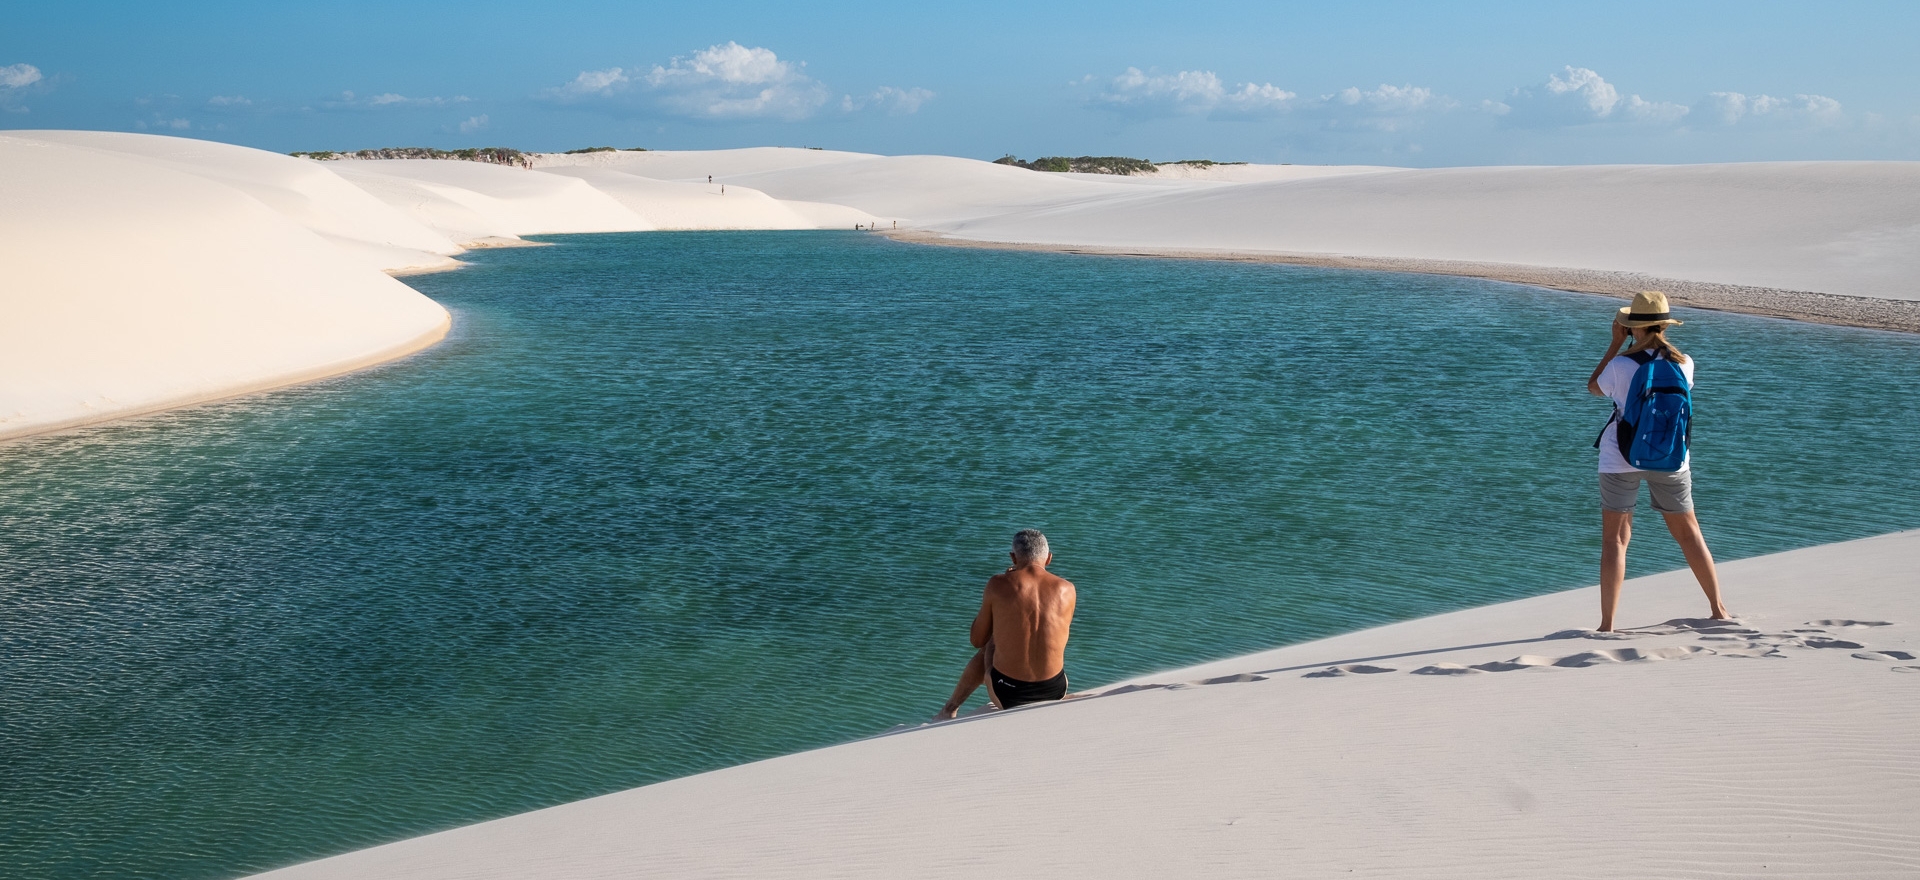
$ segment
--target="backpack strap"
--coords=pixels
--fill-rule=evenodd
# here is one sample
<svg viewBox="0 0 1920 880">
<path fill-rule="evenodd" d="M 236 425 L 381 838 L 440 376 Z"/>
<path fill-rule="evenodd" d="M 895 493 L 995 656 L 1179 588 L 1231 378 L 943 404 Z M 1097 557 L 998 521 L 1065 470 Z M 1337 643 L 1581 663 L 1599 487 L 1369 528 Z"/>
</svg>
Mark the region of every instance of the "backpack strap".
<svg viewBox="0 0 1920 880">
<path fill-rule="evenodd" d="M 1602 427 L 1593 444 L 1593 448 L 1599 449 L 1602 441 L 1610 428 L 1620 421 L 1621 414 L 1620 405 L 1616 403 L 1608 421 Z M 1654 359 L 1655 355 L 1645 351 L 1626 353 L 1627 358 L 1640 365 L 1645 365 Z"/>
</svg>

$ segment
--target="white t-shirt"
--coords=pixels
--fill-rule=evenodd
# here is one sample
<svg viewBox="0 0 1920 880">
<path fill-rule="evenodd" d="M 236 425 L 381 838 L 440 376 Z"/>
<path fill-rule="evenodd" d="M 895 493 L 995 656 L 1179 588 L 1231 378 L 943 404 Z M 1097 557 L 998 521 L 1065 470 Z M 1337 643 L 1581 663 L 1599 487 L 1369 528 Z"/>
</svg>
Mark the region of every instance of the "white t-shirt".
<svg viewBox="0 0 1920 880">
<path fill-rule="evenodd" d="M 1621 354 L 1610 362 L 1597 379 L 1600 389 L 1615 402 L 1616 413 L 1625 406 L 1629 388 L 1640 365 L 1631 358 Z M 1600 440 L 1598 467 L 1599 473 L 1627 473 L 1639 470 L 1628 463 L 1620 449 L 1617 437 L 1617 424 L 1610 422 Z M 1686 362 L 1678 365 L 1692 387 L 1696 358 L 1689 354 Z M 1690 466 L 1690 449 L 1687 458 L 1677 471 L 1686 472 Z"/>
</svg>

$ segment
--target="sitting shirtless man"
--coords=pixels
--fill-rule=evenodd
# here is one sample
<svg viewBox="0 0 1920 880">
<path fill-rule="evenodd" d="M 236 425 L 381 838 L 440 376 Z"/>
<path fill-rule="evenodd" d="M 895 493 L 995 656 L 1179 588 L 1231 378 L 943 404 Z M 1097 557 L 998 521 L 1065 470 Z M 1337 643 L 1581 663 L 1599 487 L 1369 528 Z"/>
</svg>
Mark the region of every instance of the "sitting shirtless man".
<svg viewBox="0 0 1920 880">
<path fill-rule="evenodd" d="M 1025 529 L 1014 535 L 1009 570 L 991 577 L 986 586 L 981 607 L 971 627 L 971 643 L 980 650 L 968 663 L 953 693 L 934 720 L 952 719 L 977 687 L 985 683 L 993 705 L 1004 710 L 1032 703 L 1061 700 L 1067 693 L 1068 682 L 1064 667 L 1064 653 L 1076 604 L 1075 585 L 1045 570 L 1052 560 L 1046 537 L 1036 529 Z"/>
</svg>

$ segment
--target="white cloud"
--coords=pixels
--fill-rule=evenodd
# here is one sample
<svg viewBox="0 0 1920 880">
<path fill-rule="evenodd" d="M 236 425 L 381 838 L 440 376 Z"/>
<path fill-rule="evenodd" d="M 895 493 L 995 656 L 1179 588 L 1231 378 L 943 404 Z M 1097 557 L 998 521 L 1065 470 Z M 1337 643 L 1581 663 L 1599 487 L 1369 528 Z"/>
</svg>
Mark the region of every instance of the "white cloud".
<svg viewBox="0 0 1920 880">
<path fill-rule="evenodd" d="M 49 86 L 43 85 L 36 89 L 28 88 L 42 82 L 44 78 L 40 70 L 31 64 L 16 63 L 0 67 L 0 112 L 17 113 L 26 113 L 29 109 L 22 103 L 25 95 L 29 92 L 43 90 Z"/>
<path fill-rule="evenodd" d="M 1558 75 L 1551 75 L 1545 88 L 1548 93 L 1557 96 L 1566 96 L 1575 103 L 1584 106 L 1589 114 L 1595 118 L 1603 118 L 1611 114 L 1620 99 L 1616 88 L 1591 69 L 1573 67 L 1569 65 L 1565 69 L 1567 76 L 1564 80 Z"/>
<path fill-rule="evenodd" d="M 746 47 L 732 40 L 652 66 L 645 74 L 622 67 L 580 72 L 573 81 L 544 93 L 550 98 L 571 103 L 598 99 L 666 114 L 706 120 L 801 119 L 810 117 L 828 102 L 829 94 L 825 86 L 804 73 L 804 64 L 780 59 L 774 51 L 763 47 Z M 916 108 L 932 94 L 923 90 L 891 90 L 884 105 Z"/>
<path fill-rule="evenodd" d="M 1091 97 L 1093 105 L 1132 115 L 1146 116 L 1215 115 L 1226 117 L 1251 117 L 1288 110 L 1296 94 L 1271 84 L 1242 83 L 1230 89 L 1215 72 L 1202 70 L 1189 70 L 1168 74 L 1152 73 L 1130 66 Z"/>
<path fill-rule="evenodd" d="M 1618 106 L 1617 111 L 1622 118 L 1638 122 L 1661 124 L 1677 124 L 1690 113 L 1690 109 L 1684 105 L 1669 102 L 1647 101 L 1636 94 L 1630 96 Z"/>
<path fill-rule="evenodd" d="M 936 95 L 932 91 L 920 88 L 900 89 L 884 85 L 869 95 L 858 97 L 844 95 L 840 102 L 840 110 L 844 113 L 852 113 L 872 108 L 894 115 L 907 115 L 917 112 L 919 108 Z"/>
<path fill-rule="evenodd" d="M 216 107 L 228 107 L 251 106 L 253 102 L 244 96 L 226 96 L 216 95 L 207 100 L 208 105 Z"/>
<path fill-rule="evenodd" d="M 1148 73 L 1130 66 L 1126 71 L 1116 77 L 1093 99 L 1096 103 L 1114 108 L 1151 115 L 1161 115 L 1185 113 L 1205 113 L 1221 100 L 1226 91 L 1219 77 L 1211 71 L 1182 71 L 1169 75 Z"/>
<path fill-rule="evenodd" d="M 1796 126 L 1817 126 L 1837 124 L 1844 116 L 1840 102 L 1824 96 L 1801 94 L 1788 98 L 1779 98 L 1766 95 L 1748 95 L 1736 92 L 1714 92 L 1697 104 L 1694 109 L 1703 120 L 1730 126 L 1740 124 L 1766 124 Z"/>
<path fill-rule="evenodd" d="M 905 89 L 883 86 L 874 92 L 870 97 L 873 106 L 877 106 L 892 114 L 901 115 L 916 113 L 920 107 L 935 97 L 935 93 L 929 90 L 917 87 Z"/>
<path fill-rule="evenodd" d="M 1541 86 L 1514 90 L 1504 102 L 1484 102 L 1483 108 L 1502 117 L 1505 124 L 1527 127 L 1551 127 L 1623 122 L 1659 125 L 1677 124 L 1689 114 L 1689 108 L 1679 104 L 1647 100 L 1636 94 L 1622 97 L 1618 89 L 1594 70 L 1570 66 L 1564 67 L 1564 76 L 1555 73 Z"/>
<path fill-rule="evenodd" d="M 1459 105 L 1453 99 L 1438 95 L 1428 88 L 1411 85 L 1398 86 L 1383 84 L 1373 89 L 1347 88 L 1320 98 L 1304 108 L 1314 115 L 1324 118 L 1329 128 L 1360 128 L 1384 131 L 1396 131 L 1416 127 L 1433 115 L 1450 111 Z"/>
<path fill-rule="evenodd" d="M 471 134 L 486 128 L 489 122 L 488 114 L 479 114 L 460 123 L 458 129 L 463 134 Z"/>
<path fill-rule="evenodd" d="M 446 107 L 470 102 L 471 98 L 461 95 L 449 98 L 436 96 L 432 97 L 412 98 L 393 92 L 380 93 L 369 97 L 361 97 L 352 91 L 343 91 L 336 100 L 319 102 L 327 109 L 387 108 L 423 108 Z"/>
<path fill-rule="evenodd" d="M 774 52 L 762 47 L 748 48 L 732 41 L 712 46 L 689 57 L 673 57 L 666 66 L 655 65 L 645 78 L 647 86 L 657 94 L 663 107 L 694 118 L 720 119 L 778 118 L 792 120 L 810 117 L 827 99 L 825 87 L 802 72 L 803 65 L 780 60 Z"/>
<path fill-rule="evenodd" d="M 19 89 L 33 84 L 42 80 L 43 76 L 40 70 L 31 64 L 17 63 L 0 68 L 0 88 L 9 89 Z"/>
<path fill-rule="evenodd" d="M 1315 98 L 1306 98 L 1270 83 L 1245 82 L 1230 87 L 1214 72 L 1194 69 L 1165 75 L 1133 67 L 1100 85 L 1089 101 L 1092 105 L 1133 115 L 1149 117 L 1196 116 L 1219 120 L 1272 118 L 1293 115 L 1328 129 L 1352 128 L 1392 131 L 1416 127 L 1432 116 L 1454 110 L 1459 103 L 1422 86 L 1385 84 L 1369 89 L 1350 87 Z M 1078 85 L 1094 84 L 1093 77 L 1086 77 Z"/>
<path fill-rule="evenodd" d="M 1257 84 L 1249 82 L 1227 92 L 1214 111 L 1215 115 L 1242 117 L 1251 117 L 1275 114 L 1291 109 L 1298 94 L 1267 83 Z"/>
<path fill-rule="evenodd" d="M 608 94 L 631 81 L 620 66 L 599 71 L 581 71 L 575 79 L 555 91 L 564 95 L 575 96 L 598 94 Z"/>
</svg>

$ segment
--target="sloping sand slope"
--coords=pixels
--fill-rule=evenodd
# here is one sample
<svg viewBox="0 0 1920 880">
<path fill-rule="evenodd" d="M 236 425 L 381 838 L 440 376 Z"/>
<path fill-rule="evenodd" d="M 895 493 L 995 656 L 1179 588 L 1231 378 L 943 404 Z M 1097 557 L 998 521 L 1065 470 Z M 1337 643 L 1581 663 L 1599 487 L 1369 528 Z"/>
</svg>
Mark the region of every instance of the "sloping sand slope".
<svg viewBox="0 0 1920 880">
<path fill-rule="evenodd" d="M 747 186 L 665 181 L 607 168 L 582 166 L 546 168 L 541 173 L 577 178 L 609 196 L 648 221 L 655 228 L 665 230 L 813 229 L 828 226 L 846 228 L 874 222 L 877 218 L 857 210 L 833 205 L 819 205 L 809 209 L 799 209 L 792 203 L 774 199 Z"/>
<path fill-rule="evenodd" d="M 0 135 L 0 354 L 0 438 L 82 424 L 340 373 L 416 350 L 442 337 L 450 321 L 446 310 L 237 188 L 116 152 Z"/>
<path fill-rule="evenodd" d="M 997 241 L 1333 254 L 1503 263 L 1643 273 L 1687 280 L 1894 299 L 1920 299 L 1920 162 L 1811 162 L 1726 165 L 1469 168 L 1396 171 L 1158 192 L 1152 199 L 1005 213 L 930 226 L 966 238 Z"/>
<path fill-rule="evenodd" d="M 652 230 L 655 226 L 611 196 L 578 179 L 514 167 L 455 160 L 372 160 L 326 162 L 328 169 L 431 228 L 463 244 L 485 238 L 514 238 L 522 235 L 638 231 Z"/>
<path fill-rule="evenodd" d="M 1920 552 L 1919 530 L 1723 565 L 1730 602 L 1755 611 L 1733 625 L 1690 619 L 1705 602 L 1684 571 L 1629 581 L 1623 611 L 1639 628 L 1604 641 L 1566 628 L 1592 620 L 1597 600 L 1592 588 L 1433 617 L 1153 676 L 1087 699 L 984 716 L 691 777 L 263 874 L 272 878 L 951 877 L 1276 877 L 1536 878 L 1909 877 L 1920 871 L 1920 755 L 1912 736 L 1920 726 L 1920 602 L 1910 561 Z"/>
<path fill-rule="evenodd" d="M 1075 205 L 1104 207 L 1114 200 L 1146 199 L 1173 191 L 1161 186 L 1143 186 L 1112 176 L 1051 174 L 955 157 L 903 155 L 736 175 L 727 180 L 754 187 L 778 198 L 843 204 L 907 224 L 936 229 L 963 228 L 957 221 Z M 1210 189 L 1213 185 L 1188 183 L 1185 187 Z"/>
<path fill-rule="evenodd" d="M 448 238 L 424 226 L 339 177 L 321 163 L 260 150 L 207 141 L 112 132 L 68 131 L 9 132 L 7 136 L 53 144 L 67 144 L 116 153 L 150 164 L 225 184 L 330 240 L 371 267 L 384 270 L 439 268 L 455 265 L 451 257 L 462 249 Z"/>
<path fill-rule="evenodd" d="M 656 179 L 704 183 L 710 175 L 716 183 L 746 174 L 884 158 L 876 154 L 781 147 L 757 147 L 736 149 L 700 151 L 622 151 L 567 154 L 539 154 L 535 166 L 543 171 L 558 167 L 593 167 L 608 168 Z"/>
</svg>

